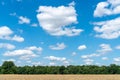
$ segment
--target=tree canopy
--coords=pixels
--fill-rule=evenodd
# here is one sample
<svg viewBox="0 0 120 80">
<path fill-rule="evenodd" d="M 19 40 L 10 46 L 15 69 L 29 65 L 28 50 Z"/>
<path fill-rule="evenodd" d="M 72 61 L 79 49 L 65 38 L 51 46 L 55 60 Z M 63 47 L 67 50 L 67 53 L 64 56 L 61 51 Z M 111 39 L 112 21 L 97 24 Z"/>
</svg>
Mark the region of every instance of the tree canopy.
<svg viewBox="0 0 120 80">
<path fill-rule="evenodd" d="M 104 66 L 90 65 L 85 65 L 79 66 L 81 65 L 75 66 L 76 65 L 62 66 L 39 66 L 41 65 L 37 66 L 33 65 L 34 66 L 17 66 L 13 63 L 15 62 L 10 61 L 6 61 L 4 62 L 3 63 L 1 67 L 0 65 L 0 74 L 120 74 L 120 66 L 118 65 L 112 64 L 108 66 Z"/>
</svg>

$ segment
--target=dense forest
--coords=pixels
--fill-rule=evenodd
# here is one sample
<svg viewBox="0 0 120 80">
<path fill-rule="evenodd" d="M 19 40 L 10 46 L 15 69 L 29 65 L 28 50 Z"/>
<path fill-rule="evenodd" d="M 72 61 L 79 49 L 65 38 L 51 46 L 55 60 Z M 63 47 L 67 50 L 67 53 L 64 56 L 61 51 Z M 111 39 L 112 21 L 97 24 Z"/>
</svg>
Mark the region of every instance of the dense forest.
<svg viewBox="0 0 120 80">
<path fill-rule="evenodd" d="M 112 64 L 108 66 L 102 66 L 90 65 L 86 65 L 78 66 L 80 65 L 76 66 L 72 65 L 66 66 L 33 66 L 35 65 L 31 66 L 17 66 L 11 61 L 5 61 L 0 67 L 0 74 L 120 74 L 120 66 L 118 65 Z"/>
</svg>

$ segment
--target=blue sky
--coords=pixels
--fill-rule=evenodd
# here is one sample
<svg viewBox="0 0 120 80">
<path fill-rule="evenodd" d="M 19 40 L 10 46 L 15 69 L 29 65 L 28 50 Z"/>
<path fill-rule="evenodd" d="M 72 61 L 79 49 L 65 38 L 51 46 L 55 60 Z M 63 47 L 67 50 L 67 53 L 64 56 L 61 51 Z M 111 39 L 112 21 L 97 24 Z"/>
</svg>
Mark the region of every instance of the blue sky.
<svg viewBox="0 0 120 80">
<path fill-rule="evenodd" d="M 120 0 L 92 0 L 94 1 L 86 0 L 54 0 L 56 1 L 50 0 L 0 0 L 0 65 L 5 61 L 14 61 L 16 65 L 21 65 L 19 66 L 28 65 L 84 65 L 91 65 L 89 64 L 98 65 L 103 65 L 116 64 L 120 64 L 120 21 Z"/>
</svg>

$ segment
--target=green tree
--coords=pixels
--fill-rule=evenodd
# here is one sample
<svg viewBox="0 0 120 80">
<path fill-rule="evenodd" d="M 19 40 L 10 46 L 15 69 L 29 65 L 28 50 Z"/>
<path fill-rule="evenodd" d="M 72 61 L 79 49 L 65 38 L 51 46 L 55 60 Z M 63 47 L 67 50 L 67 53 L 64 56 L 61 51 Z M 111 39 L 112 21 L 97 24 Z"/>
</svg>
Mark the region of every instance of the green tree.
<svg viewBox="0 0 120 80">
<path fill-rule="evenodd" d="M 17 72 L 15 64 L 11 61 L 5 61 L 2 65 L 1 69 L 2 67 L 1 72 L 1 73 L 6 74 L 15 74 Z"/>
<path fill-rule="evenodd" d="M 64 74 L 65 68 L 66 70 L 65 66 L 60 66 L 59 71 L 60 74 Z"/>
</svg>

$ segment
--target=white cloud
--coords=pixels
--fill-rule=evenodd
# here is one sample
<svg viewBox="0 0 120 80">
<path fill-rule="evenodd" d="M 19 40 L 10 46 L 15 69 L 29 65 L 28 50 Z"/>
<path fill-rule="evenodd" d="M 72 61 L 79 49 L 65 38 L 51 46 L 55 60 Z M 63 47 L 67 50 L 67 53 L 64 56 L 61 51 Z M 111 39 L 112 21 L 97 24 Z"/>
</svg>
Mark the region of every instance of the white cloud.
<svg viewBox="0 0 120 80">
<path fill-rule="evenodd" d="M 97 54 L 93 53 L 94 54 L 82 55 L 81 58 L 85 59 L 93 57 L 99 57 L 100 55 L 101 54 Z"/>
<path fill-rule="evenodd" d="M 3 54 L 5 56 L 14 57 L 18 56 L 20 58 L 18 59 L 25 60 L 29 60 L 29 59 L 39 56 L 35 53 L 41 53 L 42 49 L 43 48 L 39 47 L 31 46 L 32 47 L 27 47 L 23 49 L 14 50 L 12 51 L 8 51 Z"/>
<path fill-rule="evenodd" d="M 120 0 L 106 0 L 108 1 L 98 3 L 96 8 L 94 12 L 94 16 L 97 17 L 101 17 L 105 16 L 110 15 L 120 14 Z"/>
<path fill-rule="evenodd" d="M 102 57 L 102 60 L 108 60 L 108 57 Z"/>
<path fill-rule="evenodd" d="M 65 57 L 48 56 L 43 58 L 44 58 L 49 60 L 52 61 L 49 63 L 53 65 L 57 65 L 56 63 L 60 63 L 58 65 L 62 64 L 62 65 L 69 65 L 69 61 Z M 55 62 L 56 62 L 56 63 Z"/>
<path fill-rule="evenodd" d="M 56 65 L 55 62 L 50 62 L 49 65 L 51 66 L 55 66 Z"/>
<path fill-rule="evenodd" d="M 4 37 L 5 35 L 5 37 L 10 35 L 14 33 L 13 32 L 9 27 L 5 26 L 1 26 L 0 29 L 0 38 Z"/>
<path fill-rule="evenodd" d="M 120 22 L 120 17 L 119 17 L 117 18 L 116 18 L 112 20 L 105 21 L 99 22 L 94 23 L 95 26 L 94 29 L 98 34 L 96 34 L 96 38 L 97 37 L 105 39 L 114 39 L 120 37 L 120 24 L 119 20 Z"/>
<path fill-rule="evenodd" d="M 12 38 L 10 39 L 18 42 L 23 42 L 24 40 L 24 38 L 16 35 Z"/>
<path fill-rule="evenodd" d="M 49 48 L 53 50 L 61 50 L 66 48 L 66 45 L 63 43 L 58 43 L 55 45 L 50 45 Z"/>
<path fill-rule="evenodd" d="M 12 38 L 11 35 L 13 35 L 14 32 L 8 27 L 6 26 L 1 26 L 0 29 L 0 39 L 9 40 L 20 42 L 23 42 L 24 40 L 24 38 L 16 35 L 15 34 Z"/>
<path fill-rule="evenodd" d="M 83 50 L 87 48 L 86 45 L 80 45 L 78 48 L 78 50 Z"/>
<path fill-rule="evenodd" d="M 114 64 L 120 64 L 120 57 L 115 57 L 117 58 L 113 58 Z"/>
<path fill-rule="evenodd" d="M 108 53 L 112 51 L 112 49 L 109 44 L 102 44 L 101 43 L 100 48 L 102 48 L 96 51 L 99 52 L 101 54 L 103 54 Z"/>
<path fill-rule="evenodd" d="M 0 48 L 4 48 L 10 50 L 15 49 L 15 46 L 11 44 L 7 43 L 0 43 Z"/>
<path fill-rule="evenodd" d="M 81 29 L 75 29 L 75 27 L 71 27 L 72 25 L 77 23 L 77 14 L 75 9 L 74 6 L 75 3 L 73 2 L 68 5 L 70 6 L 61 6 L 57 7 L 47 6 L 40 6 L 38 10 L 37 9 L 38 15 L 37 13 L 37 18 L 41 27 L 47 32 L 51 35 L 56 36 L 75 36 L 80 34 L 83 30 Z"/>
<path fill-rule="evenodd" d="M 95 51 L 95 53 L 90 54 L 86 55 L 82 55 L 81 58 L 85 59 L 94 57 L 98 57 L 103 55 L 112 51 L 112 49 L 109 44 L 101 44 L 99 45 L 100 49 Z"/>
<path fill-rule="evenodd" d="M 94 60 L 92 59 L 86 59 L 84 60 L 85 64 L 89 65 L 93 64 Z"/>
<path fill-rule="evenodd" d="M 120 50 L 120 45 L 116 46 L 115 48 Z"/>
<path fill-rule="evenodd" d="M 29 47 L 24 48 L 32 51 L 36 51 L 41 52 L 43 49 L 40 47 L 32 46 L 30 47 Z"/>
<path fill-rule="evenodd" d="M 73 51 L 72 56 L 74 56 L 78 53 L 74 52 Z"/>
<path fill-rule="evenodd" d="M 30 23 L 30 19 L 26 17 L 20 16 L 19 18 L 19 22 L 18 20 L 19 24 L 29 24 Z"/>
<path fill-rule="evenodd" d="M 47 59 L 51 61 L 66 61 L 66 58 L 64 57 L 58 57 L 52 56 L 48 56 L 44 58 Z"/>
<path fill-rule="evenodd" d="M 8 14 L 11 16 L 17 16 L 16 12 L 12 13 Z"/>
<path fill-rule="evenodd" d="M 113 58 L 115 62 L 120 62 L 120 57 L 116 57 L 118 58 Z"/>
<path fill-rule="evenodd" d="M 37 27 L 39 25 L 36 23 L 31 24 L 32 27 Z"/>
<path fill-rule="evenodd" d="M 37 65 L 42 65 L 42 63 L 40 62 L 32 62 L 32 65 L 39 66 Z"/>
</svg>

